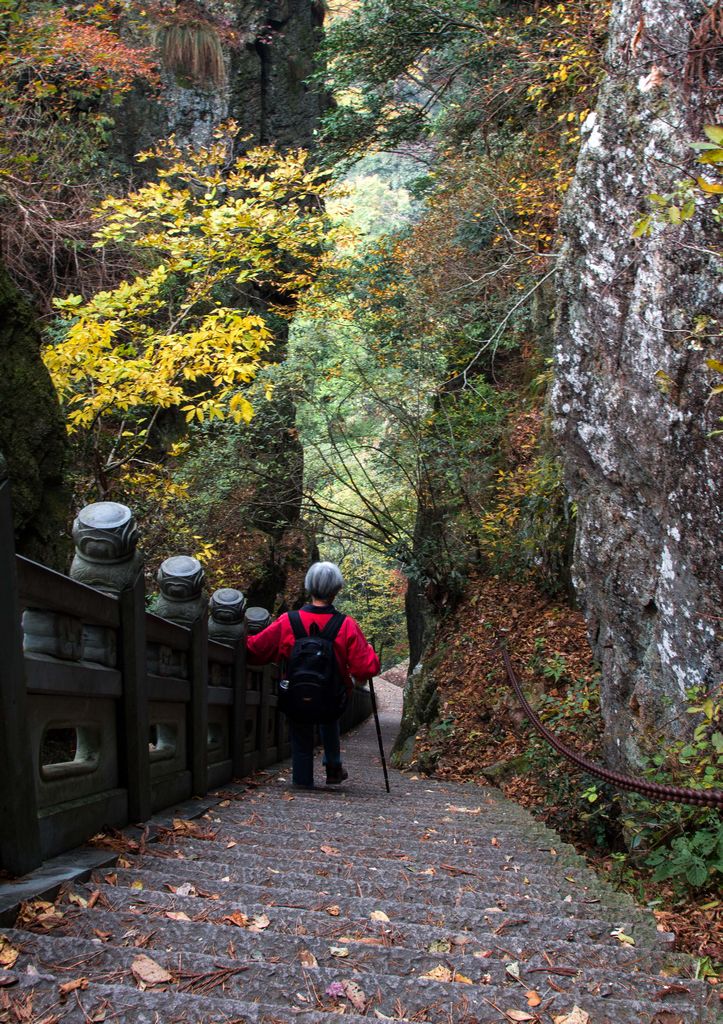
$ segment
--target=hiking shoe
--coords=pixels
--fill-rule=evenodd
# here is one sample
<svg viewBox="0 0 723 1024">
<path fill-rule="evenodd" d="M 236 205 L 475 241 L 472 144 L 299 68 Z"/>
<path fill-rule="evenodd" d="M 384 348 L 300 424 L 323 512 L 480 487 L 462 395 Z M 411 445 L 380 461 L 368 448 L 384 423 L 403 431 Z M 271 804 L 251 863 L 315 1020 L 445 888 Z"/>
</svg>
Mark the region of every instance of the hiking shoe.
<svg viewBox="0 0 723 1024">
<path fill-rule="evenodd" d="M 326 766 L 326 785 L 339 785 L 345 781 L 348 777 L 348 773 L 341 764 L 336 766 Z"/>
</svg>

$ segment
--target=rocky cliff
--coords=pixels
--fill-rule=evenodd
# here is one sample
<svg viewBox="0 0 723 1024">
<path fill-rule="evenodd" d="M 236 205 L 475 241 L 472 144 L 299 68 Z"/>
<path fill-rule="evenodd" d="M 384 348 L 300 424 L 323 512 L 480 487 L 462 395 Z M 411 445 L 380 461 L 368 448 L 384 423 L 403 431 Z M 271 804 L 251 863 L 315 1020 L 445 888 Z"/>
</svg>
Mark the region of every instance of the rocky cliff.
<svg viewBox="0 0 723 1024">
<path fill-rule="evenodd" d="M 0 418 L 0 451 L 5 455 L 11 483 L 17 549 L 20 554 L 43 561 L 48 565 L 61 567 L 67 553 L 62 537 L 66 523 L 68 496 L 62 485 L 67 443 L 64 423 L 57 398 L 48 373 L 40 358 L 40 336 L 33 311 L 11 281 L 4 269 L 0 267 Z"/>
<path fill-rule="evenodd" d="M 309 0 L 254 0 L 244 3 L 221 0 L 179 0 L 175 3 L 149 4 L 143 35 L 135 25 L 136 40 L 140 43 L 152 40 L 161 59 L 163 86 L 159 96 L 135 93 L 126 102 L 118 120 L 116 150 L 129 168 L 136 153 L 173 132 L 181 140 L 201 145 L 208 143 L 217 124 L 232 117 L 251 143 L 311 148 L 318 121 L 327 101 L 323 90 L 308 83 L 322 35 L 323 4 Z"/>
<path fill-rule="evenodd" d="M 689 172 L 695 156 L 689 144 L 702 136 L 703 123 L 717 120 L 709 102 L 715 72 L 707 46 L 716 30 L 711 8 L 698 0 L 616 0 L 613 6 L 607 76 L 596 111 L 587 119 L 579 162 L 563 218 L 565 244 L 560 274 L 553 399 L 557 433 L 564 452 L 568 487 L 578 506 L 574 580 L 602 669 L 602 698 L 610 760 L 635 765 L 641 732 L 677 734 L 685 728 L 686 689 L 699 684 L 709 690 L 720 680 L 721 471 L 723 438 L 711 436 L 720 414 L 710 396 L 713 380 L 705 359 L 714 357 L 713 338 L 720 295 L 720 265 L 713 254 L 715 230 L 700 193 L 694 218 L 682 224 L 653 225 L 649 237 L 631 237 L 649 193 L 668 194 Z"/>
</svg>

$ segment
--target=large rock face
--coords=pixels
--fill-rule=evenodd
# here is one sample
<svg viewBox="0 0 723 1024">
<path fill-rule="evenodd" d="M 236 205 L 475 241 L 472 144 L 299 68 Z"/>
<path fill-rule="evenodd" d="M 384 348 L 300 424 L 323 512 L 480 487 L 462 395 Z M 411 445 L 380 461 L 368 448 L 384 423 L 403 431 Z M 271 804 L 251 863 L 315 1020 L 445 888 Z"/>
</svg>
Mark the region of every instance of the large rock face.
<svg viewBox="0 0 723 1024">
<path fill-rule="evenodd" d="M 0 420 L 0 451 L 5 455 L 12 488 L 13 518 L 16 534 L 16 547 L 19 553 L 53 566 L 64 563 L 68 545 L 62 539 L 67 522 L 69 498 L 62 485 L 64 463 L 67 447 L 65 425 L 49 375 L 40 358 L 40 337 L 33 312 L 9 278 L 4 268 L 0 267 Z"/>
<path fill-rule="evenodd" d="M 322 38 L 323 5 L 320 0 L 252 0 L 243 4 L 235 0 L 187 0 L 178 4 L 181 20 L 185 9 L 198 11 L 213 24 L 230 27 L 236 35 L 232 44 L 222 35 L 225 82 L 196 81 L 185 73 L 182 64 L 163 68 L 163 90 L 157 99 L 136 92 L 127 100 L 117 121 L 116 153 L 129 168 L 136 153 L 172 133 L 183 141 L 203 146 L 211 141 L 214 128 L 223 120 L 233 118 L 251 144 L 275 144 L 284 147 L 312 148 L 315 129 L 328 100 L 323 90 L 307 81 L 314 69 L 315 55 Z"/>
<path fill-rule="evenodd" d="M 650 192 L 667 193 L 691 166 L 690 142 L 702 138 L 702 122 L 715 122 L 715 113 L 705 109 L 706 74 L 694 39 L 709 8 L 698 0 L 616 0 L 612 16 L 608 77 L 602 89 L 597 112 L 588 119 L 577 171 L 563 218 L 565 245 L 560 276 L 553 406 L 566 464 L 568 486 L 578 506 L 574 579 L 602 668 L 602 699 L 611 761 L 629 765 L 638 762 L 640 732 L 677 734 L 685 728 L 686 688 L 700 684 L 710 690 L 720 679 L 721 469 L 723 438 L 710 437 L 721 411 L 710 397 L 714 376 L 704 361 L 716 355 L 710 335 L 720 333 L 713 320 L 720 304 L 720 269 L 711 253 L 716 231 L 702 202 L 694 219 L 681 226 L 655 227 L 651 236 L 635 240 L 630 234 Z"/>
</svg>

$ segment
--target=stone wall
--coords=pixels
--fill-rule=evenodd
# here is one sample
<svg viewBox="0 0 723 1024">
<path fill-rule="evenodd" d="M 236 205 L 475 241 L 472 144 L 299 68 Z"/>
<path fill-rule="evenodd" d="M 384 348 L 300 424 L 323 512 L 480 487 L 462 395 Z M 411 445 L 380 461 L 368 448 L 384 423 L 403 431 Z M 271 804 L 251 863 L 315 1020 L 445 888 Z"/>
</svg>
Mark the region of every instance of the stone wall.
<svg viewBox="0 0 723 1024">
<path fill-rule="evenodd" d="M 709 8 L 698 0 L 615 0 L 612 15 L 608 74 L 595 111 L 584 126 L 581 155 L 562 221 L 565 241 L 559 278 L 553 407 L 566 465 L 567 485 L 578 506 L 574 582 L 602 668 L 602 697 L 610 761 L 629 765 L 638 762 L 641 733 L 679 734 L 686 727 L 686 688 L 700 683 L 709 690 L 720 681 L 721 537 L 721 476 L 723 437 L 711 437 L 721 411 L 709 394 L 715 381 L 704 360 L 714 357 L 715 318 L 720 307 L 720 267 L 711 251 L 717 231 L 705 212 L 682 226 L 655 227 L 649 237 L 632 239 L 633 228 L 650 192 L 666 193 L 690 171 L 693 155 L 689 143 L 702 137 L 702 123 L 717 120 L 707 103 L 706 69 L 696 58 L 694 38 Z"/>
</svg>

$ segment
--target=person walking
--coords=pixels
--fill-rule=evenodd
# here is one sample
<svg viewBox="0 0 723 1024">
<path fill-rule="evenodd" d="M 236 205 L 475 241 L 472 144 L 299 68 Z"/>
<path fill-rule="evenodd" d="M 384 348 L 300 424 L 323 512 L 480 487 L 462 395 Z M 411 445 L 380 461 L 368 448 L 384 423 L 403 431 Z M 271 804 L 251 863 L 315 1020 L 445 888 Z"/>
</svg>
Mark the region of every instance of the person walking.
<svg viewBox="0 0 723 1024">
<path fill-rule="evenodd" d="M 344 584 L 342 573 L 334 562 L 320 561 L 311 566 L 305 578 L 305 589 L 311 600 L 297 612 L 285 613 L 258 634 L 246 638 L 248 663 L 259 665 L 290 658 L 296 647 L 303 637 L 323 638 L 324 634 L 332 641 L 337 677 L 346 697 L 351 695 L 355 681 L 363 682 L 380 671 L 379 659 L 353 617 L 338 612 L 333 603 Z M 314 789 L 313 764 L 314 722 L 289 715 L 292 752 L 292 781 L 297 788 Z M 318 718 L 324 751 L 323 763 L 326 769 L 326 786 L 340 785 L 349 777 L 341 761 L 339 717 L 324 721 L 328 716 L 324 714 Z M 293 658 L 287 668 L 293 669 Z"/>
</svg>

